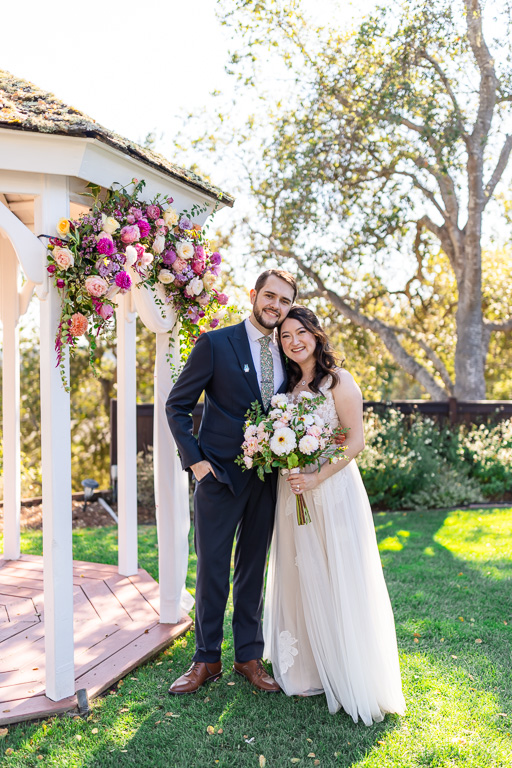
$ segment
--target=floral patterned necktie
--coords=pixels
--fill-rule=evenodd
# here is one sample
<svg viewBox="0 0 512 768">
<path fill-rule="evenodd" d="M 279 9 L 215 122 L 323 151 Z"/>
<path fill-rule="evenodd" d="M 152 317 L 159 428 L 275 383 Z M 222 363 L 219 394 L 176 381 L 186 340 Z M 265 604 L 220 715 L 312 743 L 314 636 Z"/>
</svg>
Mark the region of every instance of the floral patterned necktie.
<svg viewBox="0 0 512 768">
<path fill-rule="evenodd" d="M 274 380 L 273 357 L 269 346 L 271 339 L 271 334 L 257 339 L 261 346 L 260 362 L 261 364 L 261 391 L 263 407 L 265 411 L 269 408 L 270 401 L 274 394 Z"/>
</svg>

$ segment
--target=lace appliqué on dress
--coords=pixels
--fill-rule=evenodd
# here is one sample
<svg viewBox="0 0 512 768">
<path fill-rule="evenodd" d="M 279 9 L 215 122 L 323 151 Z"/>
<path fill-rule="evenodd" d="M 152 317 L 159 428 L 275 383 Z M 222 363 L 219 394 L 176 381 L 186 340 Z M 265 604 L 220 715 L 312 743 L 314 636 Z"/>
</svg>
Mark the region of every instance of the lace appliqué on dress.
<svg viewBox="0 0 512 768">
<path fill-rule="evenodd" d="M 298 640 L 292 636 L 288 630 L 284 630 L 280 632 L 278 644 L 280 671 L 284 674 L 294 663 L 294 657 L 298 655 L 298 650 L 295 646 L 298 642 Z"/>
</svg>

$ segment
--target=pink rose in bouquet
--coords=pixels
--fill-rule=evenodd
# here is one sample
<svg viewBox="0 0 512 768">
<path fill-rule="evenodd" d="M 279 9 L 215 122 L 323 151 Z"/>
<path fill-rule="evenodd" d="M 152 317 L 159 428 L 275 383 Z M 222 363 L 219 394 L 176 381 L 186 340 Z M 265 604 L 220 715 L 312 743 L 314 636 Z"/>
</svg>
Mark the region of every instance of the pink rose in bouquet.
<svg viewBox="0 0 512 768">
<path fill-rule="evenodd" d="M 134 224 L 135 225 L 127 225 L 121 229 L 121 239 L 123 243 L 129 244 L 134 243 L 141 238 L 140 231 L 138 226 Z"/>
<path fill-rule="evenodd" d="M 85 283 L 85 287 L 90 296 L 97 298 L 103 296 L 106 292 L 108 288 L 108 284 L 102 277 L 93 275 L 86 278 Z"/>
</svg>

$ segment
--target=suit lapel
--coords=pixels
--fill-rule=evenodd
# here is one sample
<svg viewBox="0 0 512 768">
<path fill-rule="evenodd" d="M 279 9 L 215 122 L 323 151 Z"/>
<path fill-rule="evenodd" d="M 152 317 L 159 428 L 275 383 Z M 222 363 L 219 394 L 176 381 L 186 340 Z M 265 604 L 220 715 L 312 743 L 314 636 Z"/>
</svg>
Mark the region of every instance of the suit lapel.
<svg viewBox="0 0 512 768">
<path fill-rule="evenodd" d="M 262 404 L 261 394 L 258 382 L 248 337 L 246 332 L 244 323 L 243 322 L 234 327 L 233 335 L 228 338 L 234 350 L 240 365 L 241 373 L 245 378 L 258 401 Z"/>
</svg>

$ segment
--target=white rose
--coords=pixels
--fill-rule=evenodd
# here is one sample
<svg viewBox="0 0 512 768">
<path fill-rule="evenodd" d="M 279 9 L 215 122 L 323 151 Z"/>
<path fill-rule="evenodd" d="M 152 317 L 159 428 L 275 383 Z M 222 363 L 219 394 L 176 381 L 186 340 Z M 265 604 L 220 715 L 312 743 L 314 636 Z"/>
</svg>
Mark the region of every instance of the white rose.
<svg viewBox="0 0 512 768">
<path fill-rule="evenodd" d="M 159 254 L 164 250 L 165 244 L 165 237 L 161 234 L 160 234 L 155 237 L 155 239 L 153 243 L 152 249 L 155 254 Z"/>
<path fill-rule="evenodd" d="M 188 260 L 194 257 L 194 247 L 192 243 L 186 241 L 184 242 L 182 241 L 177 244 L 176 249 L 178 256 L 183 259 Z"/>
<path fill-rule="evenodd" d="M 216 276 L 212 273 L 207 271 L 203 277 L 203 279 L 204 285 L 206 290 L 211 290 L 216 280 Z"/>
<path fill-rule="evenodd" d="M 103 231 L 109 234 L 113 234 L 120 226 L 119 222 L 113 217 L 106 217 L 103 223 Z"/>
<path fill-rule="evenodd" d="M 125 253 L 126 259 L 125 266 L 132 266 L 136 261 L 138 256 L 137 251 L 133 246 L 130 245 L 126 247 Z"/>
<path fill-rule="evenodd" d="M 204 287 L 201 278 L 196 277 L 191 280 L 188 286 L 189 292 L 190 292 L 197 296 L 202 292 Z"/>
<path fill-rule="evenodd" d="M 70 267 L 74 266 L 74 257 L 72 253 L 68 248 L 62 247 L 55 247 L 52 254 L 55 261 L 60 268 L 64 270 L 68 269 Z"/>
<path fill-rule="evenodd" d="M 173 282 L 175 278 L 173 274 L 170 270 L 166 269 L 163 269 L 159 271 L 158 280 L 163 284 L 169 284 Z"/>
<path fill-rule="evenodd" d="M 179 217 L 175 209 L 169 206 L 163 213 L 162 217 L 165 223 L 168 227 L 176 225 L 179 219 Z"/>
</svg>

